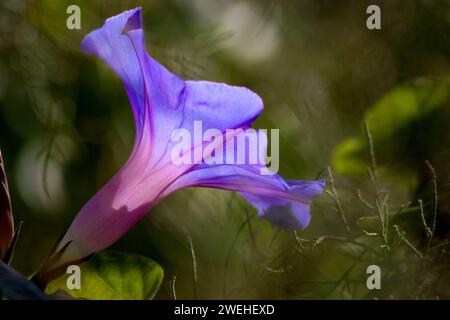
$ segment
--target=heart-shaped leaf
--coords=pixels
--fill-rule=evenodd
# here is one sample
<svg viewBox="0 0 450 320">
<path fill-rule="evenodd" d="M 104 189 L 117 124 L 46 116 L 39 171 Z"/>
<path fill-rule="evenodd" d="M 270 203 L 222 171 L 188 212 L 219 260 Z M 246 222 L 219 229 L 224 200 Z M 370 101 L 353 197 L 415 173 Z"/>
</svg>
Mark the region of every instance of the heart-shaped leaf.
<svg viewBox="0 0 450 320">
<path fill-rule="evenodd" d="M 47 287 L 46 292 L 51 294 L 58 290 L 63 290 L 69 293 L 72 297 L 99 300 L 141 300 L 152 299 L 158 290 L 163 278 L 163 270 L 160 265 L 148 258 L 135 254 L 115 252 L 102 252 L 96 255 L 86 262 L 80 265 L 80 289 L 74 288 L 69 290 L 68 286 L 76 275 L 76 271 L 67 273 L 51 282 Z"/>
</svg>

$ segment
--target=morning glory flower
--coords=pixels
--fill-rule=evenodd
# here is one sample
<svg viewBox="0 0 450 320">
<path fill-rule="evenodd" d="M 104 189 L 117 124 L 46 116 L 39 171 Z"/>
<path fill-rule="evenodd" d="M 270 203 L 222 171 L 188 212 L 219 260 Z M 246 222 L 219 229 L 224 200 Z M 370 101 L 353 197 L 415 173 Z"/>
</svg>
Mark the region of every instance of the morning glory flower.
<svg viewBox="0 0 450 320">
<path fill-rule="evenodd" d="M 172 151 L 176 143 L 171 139 L 174 131 L 178 129 L 194 130 L 194 122 L 201 121 L 204 130 L 215 128 L 222 132 L 236 128 L 235 135 L 250 127 L 263 110 L 262 101 L 258 95 L 246 88 L 205 81 L 186 81 L 175 75 L 152 58 L 145 49 L 140 7 L 107 19 L 103 27 L 88 34 L 82 42 L 83 50 L 100 58 L 113 70 L 122 81 L 131 105 L 135 126 L 135 142 L 130 157 L 118 173 L 85 204 L 59 243 L 56 252 L 65 251 L 58 257 L 64 262 L 75 261 L 106 248 L 115 242 L 147 214 L 152 207 L 173 192 L 186 187 L 208 187 L 237 191 L 258 210 L 258 215 L 279 227 L 290 230 L 306 228 L 310 221 L 310 204 L 314 197 L 322 192 L 325 181 L 303 181 L 285 180 L 278 175 L 262 174 L 262 164 L 240 164 L 174 163 Z M 265 152 L 267 146 L 263 145 L 258 152 Z M 200 145 L 192 145 L 193 153 Z M 228 139 L 222 139 L 223 144 L 228 144 Z M 268 139 L 262 136 L 263 141 Z"/>
<path fill-rule="evenodd" d="M 8 184 L 4 166 L 3 159 L 2 155 L 0 150 L 0 260 L 4 259 L 6 253 L 7 253 L 13 239 L 14 231 L 14 223 L 12 213 L 10 197 Z"/>
</svg>

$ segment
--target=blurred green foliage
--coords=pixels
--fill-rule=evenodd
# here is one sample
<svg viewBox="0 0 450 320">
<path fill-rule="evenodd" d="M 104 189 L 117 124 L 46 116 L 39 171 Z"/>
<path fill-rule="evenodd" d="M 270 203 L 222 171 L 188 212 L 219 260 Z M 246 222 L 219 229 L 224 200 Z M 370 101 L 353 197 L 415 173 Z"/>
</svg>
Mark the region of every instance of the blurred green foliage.
<svg viewBox="0 0 450 320">
<path fill-rule="evenodd" d="M 411 84 L 403 85 L 396 87 L 385 95 L 371 108 L 367 110 L 364 118 L 367 122 L 372 133 L 374 143 L 377 147 L 378 153 L 383 157 L 378 164 L 386 179 L 397 179 L 400 184 L 409 187 L 412 191 L 417 187 L 419 171 L 418 167 L 423 165 L 423 161 L 435 158 L 438 153 L 447 151 L 442 146 L 450 146 L 450 138 L 444 134 L 442 129 L 450 127 L 450 115 L 448 111 L 450 104 L 450 82 L 447 78 L 438 80 L 420 79 Z M 336 148 L 333 157 L 333 165 L 338 174 L 355 175 L 365 175 L 370 162 L 369 155 L 369 148 L 363 128 L 359 137 L 347 139 Z M 402 158 L 402 161 L 395 161 Z"/>
<path fill-rule="evenodd" d="M 227 1 L 223 0 L 74 1 L 32 0 L 25 1 L 5 0 L 0 3 L 0 142 L 9 179 L 15 219 L 25 221 L 12 265 L 27 275 L 35 271 L 82 206 L 121 166 L 128 157 L 133 141 L 132 115 L 121 83 L 105 65 L 81 52 L 80 41 L 87 32 L 101 25 L 106 18 L 139 5 L 143 7 L 147 47 L 150 54 L 174 72 L 186 78 L 211 80 L 246 86 L 262 96 L 266 108 L 255 126 L 263 128 L 280 128 L 280 173 L 290 179 L 326 178 L 326 168 L 332 164 L 338 199 L 352 231 L 347 232 L 336 209 L 336 200 L 325 193 L 313 204 L 311 225 L 303 232 L 296 235 L 274 229 L 269 223 L 251 218 L 255 211 L 237 195 L 217 190 L 183 190 L 168 197 L 112 249 L 144 255 L 158 262 L 165 270 L 165 278 L 156 298 L 171 298 L 175 287 L 177 298 L 194 298 L 192 247 L 197 262 L 195 287 L 199 298 L 419 298 L 449 298 L 450 278 L 444 274 L 449 262 L 444 240 L 448 237 L 450 211 L 449 128 L 448 78 L 450 71 L 450 3 L 446 0 L 382 0 L 378 1 L 284 0 Z M 434 207 L 432 180 L 423 160 L 429 160 L 436 170 L 439 195 L 439 215 L 433 246 L 443 245 L 427 252 L 427 238 L 416 201 L 423 198 L 425 218 L 429 221 Z M 387 215 L 403 210 L 414 212 L 415 218 L 398 220 L 400 235 L 392 225 L 386 229 L 392 252 L 387 253 L 381 236 L 368 236 L 363 232 L 381 232 L 376 206 L 380 202 Z M 366 119 L 372 131 L 380 181 L 377 186 L 363 173 L 370 164 L 370 154 L 361 126 Z M 379 263 L 383 271 L 382 290 L 369 292 L 366 287 L 366 266 Z M 382 8 L 382 30 L 370 31 L 365 27 L 367 6 L 376 3 Z M 66 8 L 71 3 L 81 7 L 81 30 L 68 30 Z M 361 217 L 369 217 L 378 227 L 373 230 L 357 227 Z M 401 232 L 423 254 L 421 259 L 400 237 Z M 193 246 L 185 235 L 187 229 Z"/>
</svg>

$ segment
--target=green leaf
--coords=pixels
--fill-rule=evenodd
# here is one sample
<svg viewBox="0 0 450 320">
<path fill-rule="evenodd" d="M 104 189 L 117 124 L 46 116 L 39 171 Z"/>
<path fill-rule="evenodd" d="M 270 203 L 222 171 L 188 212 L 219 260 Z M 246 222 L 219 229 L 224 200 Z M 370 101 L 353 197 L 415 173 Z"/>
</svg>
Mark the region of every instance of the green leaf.
<svg viewBox="0 0 450 320">
<path fill-rule="evenodd" d="M 71 274 L 65 274 L 48 285 L 46 292 L 50 294 L 55 292 L 59 289 L 64 290 L 74 297 L 98 300 L 104 299 L 111 300 L 141 300 L 152 299 L 158 290 L 163 279 L 163 270 L 160 265 L 148 258 L 135 254 L 115 252 L 103 252 L 96 255 L 86 262 L 80 265 L 81 271 L 81 289 L 67 289 L 67 281 Z"/>
</svg>

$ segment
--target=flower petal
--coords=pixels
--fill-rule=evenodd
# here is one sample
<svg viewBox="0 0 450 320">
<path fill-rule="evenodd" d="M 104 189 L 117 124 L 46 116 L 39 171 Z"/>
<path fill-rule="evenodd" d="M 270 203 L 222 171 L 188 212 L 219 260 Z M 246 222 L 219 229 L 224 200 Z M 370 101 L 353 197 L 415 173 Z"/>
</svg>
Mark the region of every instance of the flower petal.
<svg viewBox="0 0 450 320">
<path fill-rule="evenodd" d="M 85 52 L 96 55 L 106 62 L 122 81 L 128 95 L 133 111 L 136 128 L 135 144 L 131 156 L 122 168 L 81 210 L 57 248 L 62 250 L 69 241 L 75 243 L 66 249 L 64 260 L 79 258 L 103 249 L 115 242 L 146 214 L 162 197 L 164 190 L 193 165 L 175 166 L 170 159 L 172 147 L 171 137 L 174 130 L 180 128 L 186 129 L 193 134 L 193 121 L 202 121 L 204 130 L 211 128 L 225 129 L 249 124 L 262 112 L 262 102 L 258 95 L 245 88 L 203 81 L 184 81 L 173 74 L 146 53 L 141 20 L 141 9 L 137 8 L 107 19 L 103 27 L 92 32 L 83 39 L 82 46 Z"/>
<path fill-rule="evenodd" d="M 228 158 L 228 149 L 231 145 L 234 160 L 233 164 L 221 164 L 213 165 L 205 163 L 198 164 L 185 174 L 176 180 L 171 186 L 166 189 L 164 196 L 176 190 L 187 187 L 208 187 L 231 190 L 239 192 L 258 210 L 258 216 L 267 220 L 278 227 L 288 230 L 301 230 L 307 227 L 310 221 L 310 204 L 314 197 L 322 193 L 325 185 L 325 180 L 310 181 L 294 180 L 284 180 L 281 176 L 271 173 L 264 162 L 267 151 L 267 145 L 268 141 L 266 131 L 260 130 L 255 132 L 257 146 L 242 148 L 237 141 L 251 131 L 243 130 L 235 130 L 236 134 L 231 140 L 222 139 L 225 141 L 223 148 L 219 150 L 219 157 Z M 251 164 L 248 156 L 252 154 L 258 154 L 257 163 Z M 237 158 L 246 159 L 245 164 L 237 164 Z"/>
<path fill-rule="evenodd" d="M 310 181 L 287 181 L 278 175 L 266 176 L 257 173 L 257 168 L 250 170 L 244 166 L 234 165 L 220 165 L 213 167 L 203 167 L 197 170 L 194 170 L 180 177 L 170 188 L 177 189 L 188 187 L 208 187 L 231 190 L 240 192 L 258 211 L 258 216 L 266 219 L 278 227 L 289 230 L 304 229 L 309 224 L 310 218 L 310 204 L 314 197 L 320 194 L 323 190 L 325 184 L 325 180 Z"/>
<path fill-rule="evenodd" d="M 153 151 L 147 165 L 151 167 L 160 161 L 167 152 L 171 136 L 174 130 L 178 128 L 186 128 L 192 133 L 194 120 L 202 120 L 204 130 L 211 128 L 223 129 L 240 127 L 243 123 L 248 125 L 262 112 L 262 101 L 256 94 L 245 88 L 231 86 L 221 83 L 215 83 L 204 81 L 184 81 L 173 74 L 151 57 L 145 48 L 141 19 L 141 9 L 137 8 L 122 13 L 114 17 L 107 19 L 103 27 L 92 32 L 85 37 L 82 43 L 83 50 L 87 53 L 96 55 L 106 62 L 122 81 L 131 102 L 136 125 L 136 135 L 135 150 L 141 142 Z"/>
<path fill-rule="evenodd" d="M 289 230 L 305 229 L 310 221 L 310 204 L 314 198 L 322 192 L 325 185 L 325 180 L 310 181 L 292 180 L 285 180 L 279 175 L 271 174 L 261 161 L 267 153 L 267 137 L 264 131 L 257 131 L 257 150 L 245 149 L 240 148 L 236 140 L 246 132 L 241 129 L 234 137 L 234 141 L 232 145 L 235 162 L 241 153 L 247 154 L 246 164 L 224 164 L 214 165 L 201 163 L 179 178 L 165 191 L 167 194 L 181 188 L 190 187 L 208 187 L 238 191 L 258 210 L 258 216 L 266 219 L 278 227 Z M 249 164 L 248 155 L 252 153 L 258 153 L 258 162 L 254 164 Z M 227 145 L 231 142 L 227 141 L 222 149 L 226 157 Z M 224 156 L 220 152 L 219 157 Z"/>
</svg>

